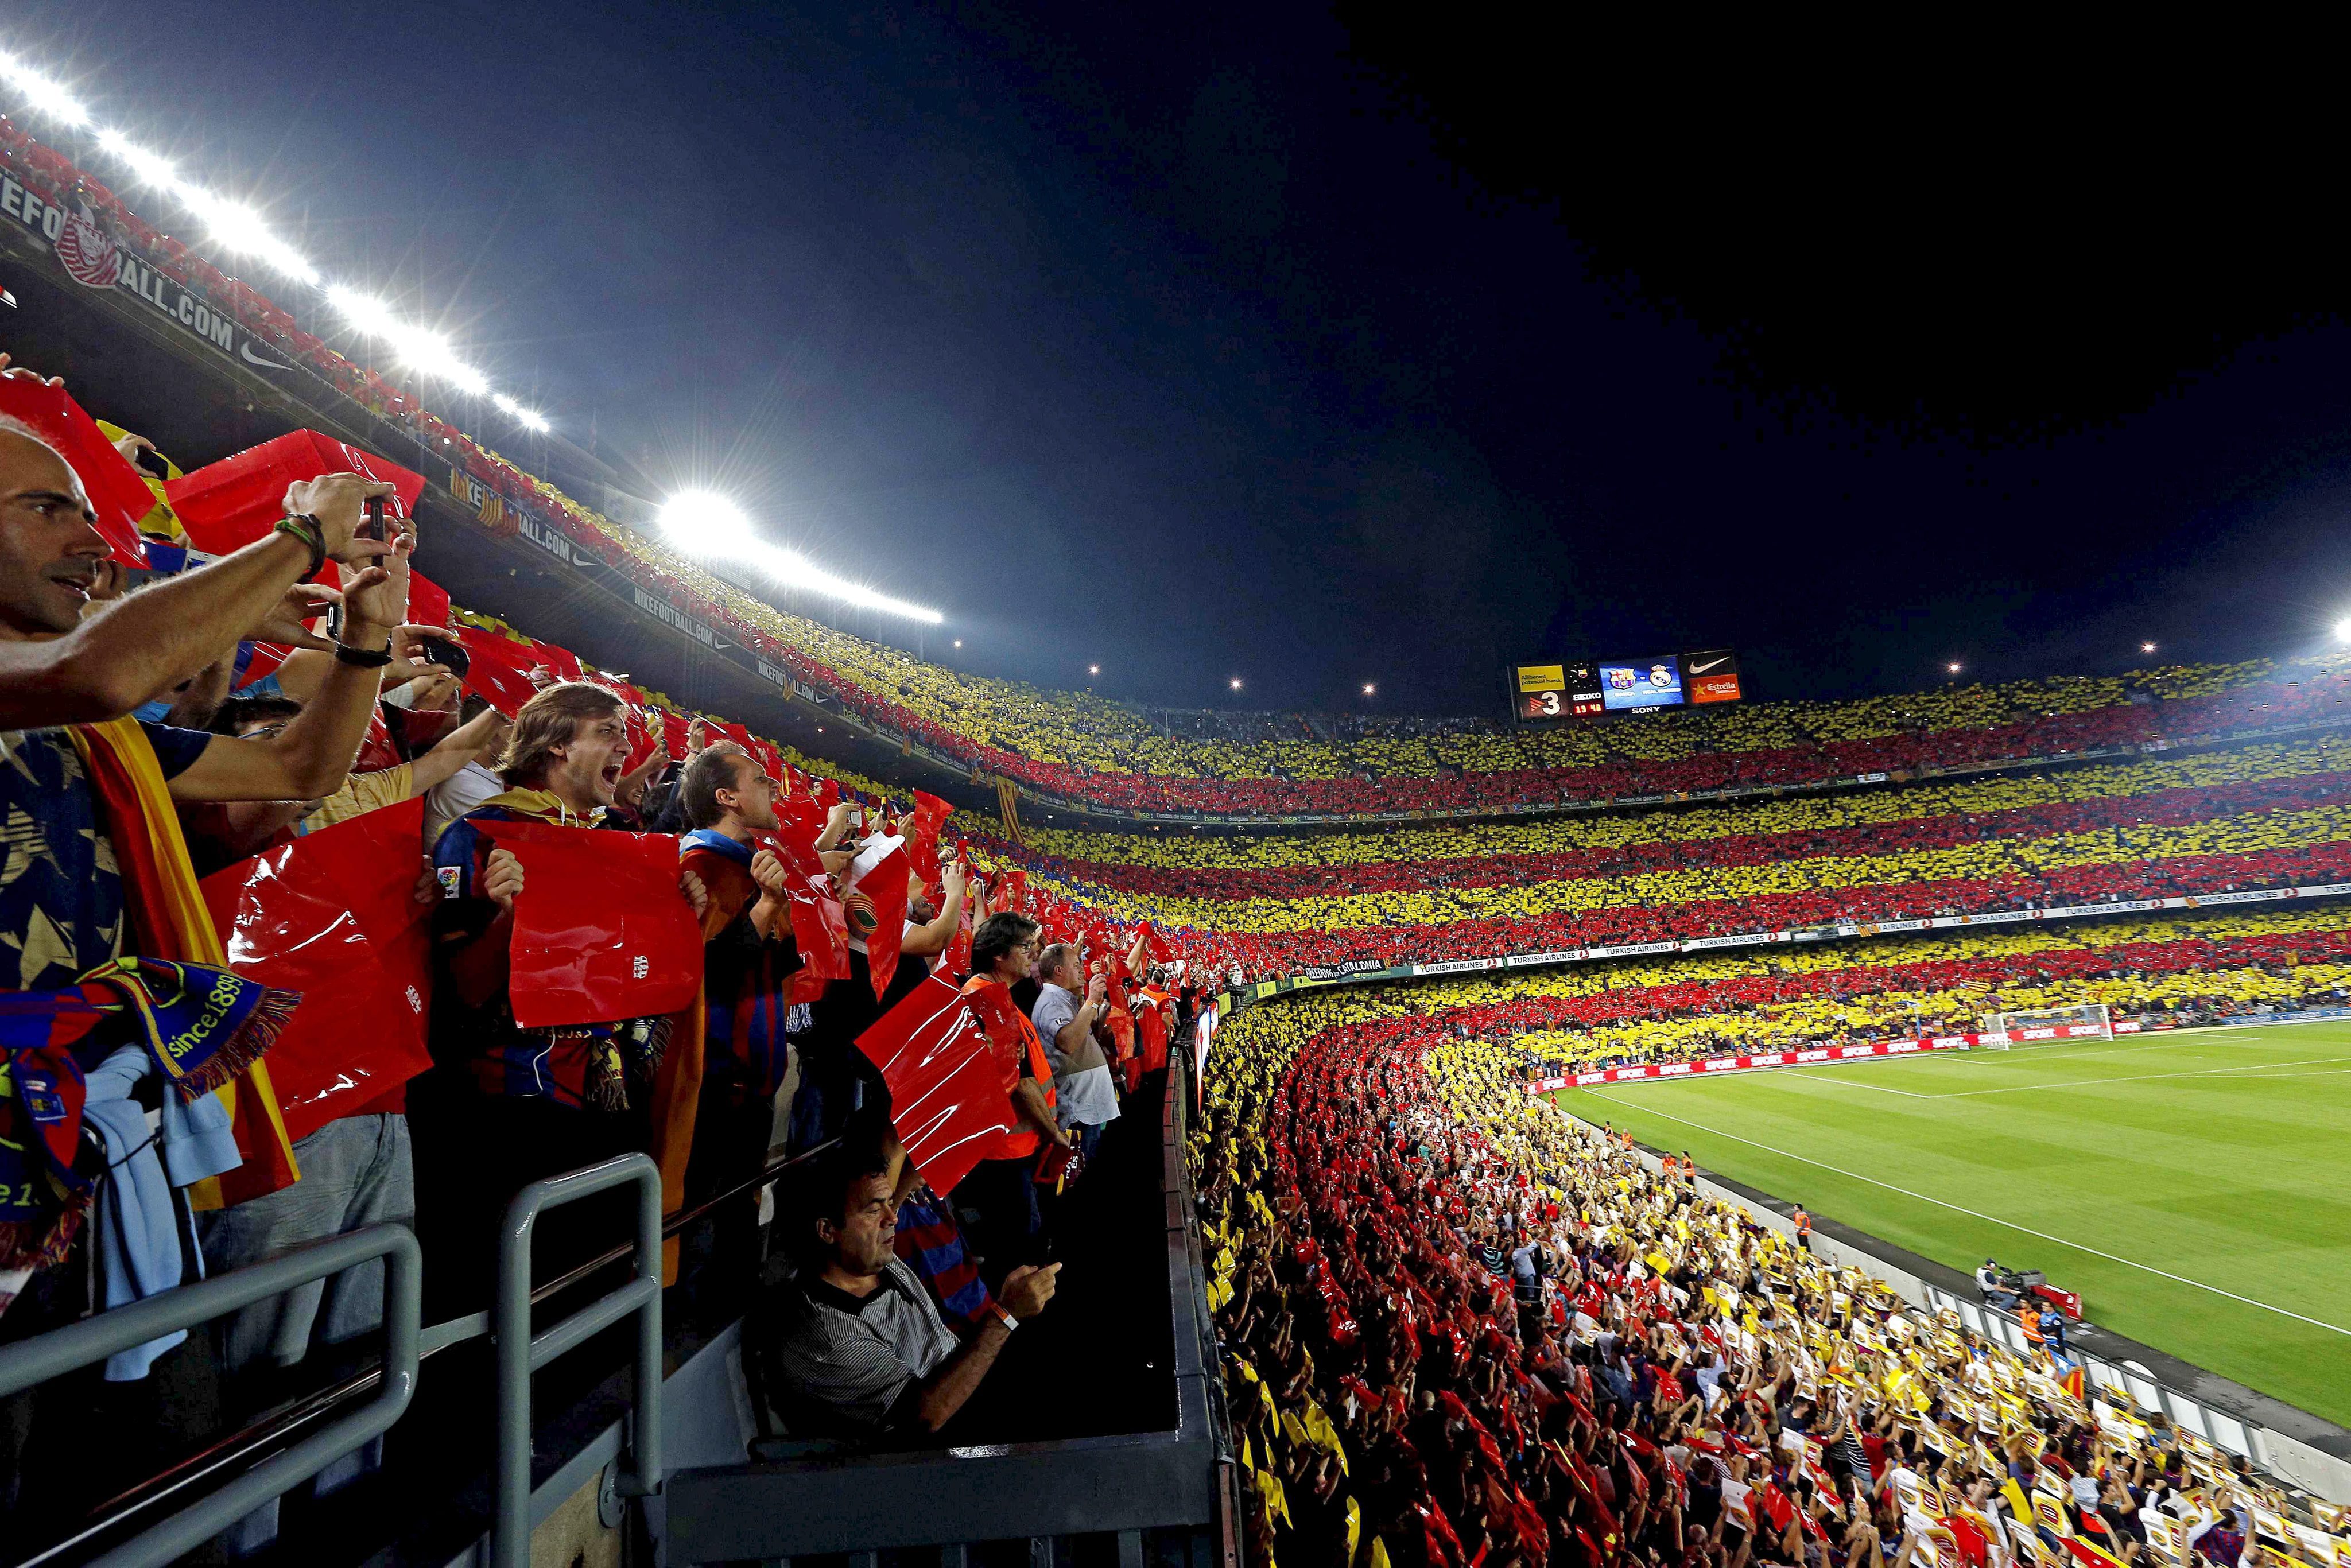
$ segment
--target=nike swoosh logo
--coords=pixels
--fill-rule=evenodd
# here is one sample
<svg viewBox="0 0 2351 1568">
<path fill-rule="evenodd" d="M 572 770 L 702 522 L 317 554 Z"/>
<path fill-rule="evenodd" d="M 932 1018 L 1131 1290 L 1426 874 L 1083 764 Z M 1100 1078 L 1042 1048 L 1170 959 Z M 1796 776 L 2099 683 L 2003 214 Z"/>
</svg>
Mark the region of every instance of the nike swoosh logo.
<svg viewBox="0 0 2351 1568">
<path fill-rule="evenodd" d="M 240 344 L 240 355 L 248 363 L 257 367 L 290 371 L 294 367 L 258 356 L 254 351 L 251 342 L 248 340 Z"/>
<path fill-rule="evenodd" d="M 1703 674 L 1728 662 L 1728 655 L 1705 664 L 1694 664 L 1687 666 L 1688 673 L 1694 675 Z"/>
</svg>

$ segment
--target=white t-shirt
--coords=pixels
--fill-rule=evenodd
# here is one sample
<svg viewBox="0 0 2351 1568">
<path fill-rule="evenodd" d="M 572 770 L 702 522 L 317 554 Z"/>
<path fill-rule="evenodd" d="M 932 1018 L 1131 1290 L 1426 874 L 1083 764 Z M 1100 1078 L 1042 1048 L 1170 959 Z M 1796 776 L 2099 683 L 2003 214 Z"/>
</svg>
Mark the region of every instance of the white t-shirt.
<svg viewBox="0 0 2351 1568">
<path fill-rule="evenodd" d="M 495 771 L 478 762 L 470 762 L 447 779 L 425 793 L 424 831 L 426 850 L 433 848 L 446 825 L 505 790 L 507 787 Z"/>
</svg>

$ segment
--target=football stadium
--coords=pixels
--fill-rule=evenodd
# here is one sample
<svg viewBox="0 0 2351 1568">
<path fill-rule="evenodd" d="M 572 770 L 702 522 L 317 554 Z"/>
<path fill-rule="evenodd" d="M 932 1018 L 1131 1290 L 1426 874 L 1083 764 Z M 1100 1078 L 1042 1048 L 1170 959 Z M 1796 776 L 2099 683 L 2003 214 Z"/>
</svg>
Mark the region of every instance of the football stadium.
<svg viewBox="0 0 2351 1568">
<path fill-rule="evenodd" d="M 375 12 L 229 6 L 315 92 L 253 93 L 82 19 L 0 23 L 0 936 L 18 965 L 0 1027 L 0 1564 L 958 1568 L 2351 1568 L 2351 561 L 2340 559 L 2346 319 L 2334 267 L 2222 260 L 2126 320 L 2065 315 L 2065 353 L 2005 359 L 2046 299 L 1938 290 L 1983 258 L 1940 231 L 1899 288 L 1722 256 L 1680 204 L 1611 198 L 1616 165 L 1513 110 L 1552 87 L 1358 10 L 1194 19 L 716 6 L 684 18 L 514 13 L 455 51 Z M 354 58 L 413 77 L 353 118 Z M 1725 202 L 1821 246 L 1844 230 Z M 1871 324 L 1900 300 L 1910 332 L 1892 363 Z M 1768 100 L 1740 133 L 1797 135 Z"/>
</svg>

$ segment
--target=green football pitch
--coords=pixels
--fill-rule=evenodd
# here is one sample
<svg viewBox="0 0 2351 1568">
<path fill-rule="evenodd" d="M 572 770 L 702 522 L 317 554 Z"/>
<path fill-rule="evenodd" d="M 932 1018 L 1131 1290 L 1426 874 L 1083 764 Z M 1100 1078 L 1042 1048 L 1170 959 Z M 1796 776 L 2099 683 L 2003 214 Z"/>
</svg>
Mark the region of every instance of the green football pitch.
<svg viewBox="0 0 2351 1568">
<path fill-rule="evenodd" d="M 2008 1266 L 2043 1269 L 2053 1283 L 2079 1291 L 2089 1320 L 2333 1420 L 2351 1426 L 2351 1021 L 2189 1031 L 2134 1039 L 1920 1056 L 1562 1091 L 1553 1097 L 1573 1115 L 1614 1125 L 1660 1151 L 1692 1154 L 1702 1166 L 1966 1272 L 1991 1255 Z"/>
</svg>

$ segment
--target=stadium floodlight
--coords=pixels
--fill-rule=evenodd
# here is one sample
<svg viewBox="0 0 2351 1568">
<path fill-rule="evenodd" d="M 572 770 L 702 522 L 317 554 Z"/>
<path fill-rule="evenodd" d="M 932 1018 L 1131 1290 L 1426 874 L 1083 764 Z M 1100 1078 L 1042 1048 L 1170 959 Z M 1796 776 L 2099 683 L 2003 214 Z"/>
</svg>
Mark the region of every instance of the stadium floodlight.
<svg viewBox="0 0 2351 1568">
<path fill-rule="evenodd" d="M 781 587 L 812 592 L 887 614 L 935 625 L 945 621 L 941 612 L 903 601 L 824 570 L 798 552 L 760 539 L 748 516 L 733 500 L 708 490 L 690 489 L 673 496 L 662 507 L 659 521 L 664 531 L 687 554 L 741 561 Z"/>
<path fill-rule="evenodd" d="M 2338 642 L 2351 643 L 2351 617 L 2346 617 L 2335 622 L 2334 634 Z"/>
<path fill-rule="evenodd" d="M 478 396 L 489 392 L 487 378 L 460 358 L 444 336 L 401 320 L 384 301 L 337 285 L 327 289 L 329 302 L 355 329 L 384 342 L 400 361 L 419 371 L 444 381 L 465 392 Z"/>
<path fill-rule="evenodd" d="M 1231 679 L 1228 684 L 1231 690 L 1239 691 L 1242 687 L 1242 682 L 1238 676 Z"/>
<path fill-rule="evenodd" d="M 181 183 L 176 168 L 169 160 L 137 143 L 118 131 L 108 127 L 98 133 L 100 145 L 146 183 L 167 192 L 176 191 Z"/>
<path fill-rule="evenodd" d="M 2152 641 L 2146 641 L 2141 643 L 2141 651 L 2143 654 L 2152 654 L 2158 651 L 2158 644 Z"/>
<path fill-rule="evenodd" d="M 0 78 L 16 89 L 34 110 L 70 127 L 89 125 L 92 118 L 87 107 L 61 83 L 8 54 L 0 51 Z"/>
<path fill-rule="evenodd" d="M 1368 696 L 1375 695 L 1375 685 L 1367 682 L 1362 688 L 1362 695 Z"/>
<path fill-rule="evenodd" d="M 1089 675 L 1098 675 L 1101 672 L 1101 667 L 1097 664 L 1089 664 Z"/>
<path fill-rule="evenodd" d="M 551 424 L 542 414 L 523 405 L 503 393 L 494 393 L 491 400 L 495 405 L 528 429 L 536 433 L 544 434 L 551 429 Z"/>
<path fill-rule="evenodd" d="M 209 238 L 227 253 L 254 257 L 280 274 L 319 289 L 356 325 L 388 342 L 403 363 L 474 396 L 493 395 L 487 376 L 461 359 L 441 335 L 397 321 L 382 305 L 328 281 L 300 251 L 271 230 L 259 210 L 182 176 L 172 162 L 139 142 L 118 128 L 97 124 L 89 108 L 64 84 L 5 50 L 0 50 L 0 86 L 14 94 L 11 110 L 25 110 L 72 128 L 87 128 L 102 150 L 141 183 L 172 195 L 204 225 Z M 539 413 L 498 394 L 498 406 L 531 431 L 545 433 L 552 427 Z"/>
<path fill-rule="evenodd" d="M 953 641 L 953 648 L 960 650 L 963 645 L 963 642 L 960 638 Z"/>
<path fill-rule="evenodd" d="M 249 206 L 183 180 L 171 187 L 177 198 L 204 222 L 211 238 L 232 253 L 254 256 L 277 271 L 315 287 L 322 281 L 318 272 L 292 246 L 269 231 L 260 214 Z"/>
<path fill-rule="evenodd" d="M 1952 661 L 1947 664 L 1947 673 L 1953 675 L 1959 674 L 1962 669 L 1962 664 L 1957 661 Z"/>
</svg>

